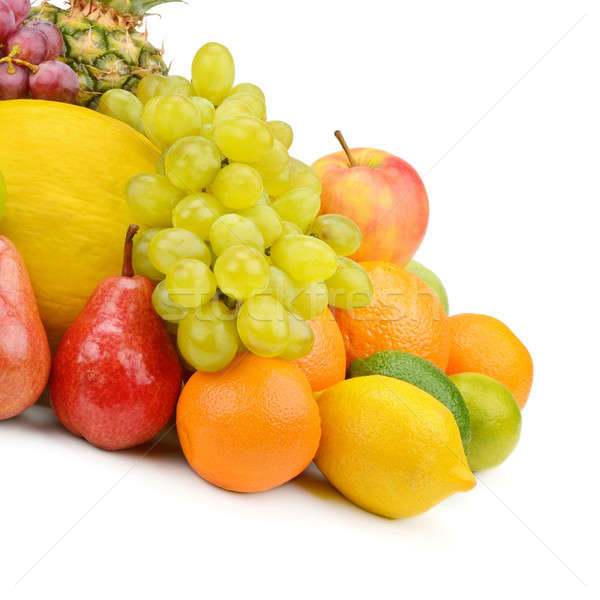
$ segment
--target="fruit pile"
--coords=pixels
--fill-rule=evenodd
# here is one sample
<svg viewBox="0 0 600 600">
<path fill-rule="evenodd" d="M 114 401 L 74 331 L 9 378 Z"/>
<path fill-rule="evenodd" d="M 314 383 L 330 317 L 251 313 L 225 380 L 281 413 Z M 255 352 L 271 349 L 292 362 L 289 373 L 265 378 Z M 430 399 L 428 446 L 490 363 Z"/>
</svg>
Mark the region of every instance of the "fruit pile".
<svg viewBox="0 0 600 600">
<path fill-rule="evenodd" d="M 63 53 L 63 38 L 59 29 L 51 23 L 44 21 L 34 21 L 27 24 L 23 24 L 30 11 L 30 0 L 0 0 L 0 49 L 2 57 L 0 61 L 0 100 L 16 99 L 29 97 L 62 102 L 74 102 L 79 92 L 79 80 L 74 71 L 58 59 Z"/>
<path fill-rule="evenodd" d="M 162 59 L 162 52 L 148 42 L 147 33 L 138 30 L 147 11 L 158 4 L 176 0 L 71 0 L 69 7 L 62 9 L 45 2 L 31 10 L 30 0 L 1 0 L 0 5 L 0 55 L 5 63 L 0 67 L 0 100 L 4 100 L 30 97 L 78 104 L 96 108 L 102 94 L 109 89 L 123 89 L 135 91 L 141 78 L 151 74 L 167 74 L 168 70 Z"/>
<path fill-rule="evenodd" d="M 253 83 L 234 84 L 235 67 L 229 51 L 217 42 L 204 45 L 194 57 L 191 79 L 167 74 L 161 56 L 135 31 L 153 0 L 73 1 L 66 12 L 44 3 L 28 17 L 29 0 L 0 0 L 0 99 L 0 129 L 8 134 L 0 153 L 0 253 L 0 420 L 16 417 L 36 402 L 48 384 L 52 408 L 66 429 L 104 450 L 119 450 L 145 443 L 161 432 L 174 415 L 184 457 L 203 480 L 237 493 L 269 490 L 298 476 L 313 461 L 332 486 L 361 508 L 392 519 L 420 515 L 450 495 L 475 486 L 473 472 L 501 465 L 516 447 L 533 378 L 533 359 L 511 329 L 493 317 L 476 314 L 449 315 L 448 295 L 438 276 L 412 258 L 425 235 L 429 213 L 428 197 L 419 175 L 406 161 L 380 150 L 349 148 L 340 132 L 335 132 L 343 148 L 309 166 L 289 155 L 294 133 L 285 122 L 268 120 L 264 92 Z M 23 166 L 25 158 L 39 166 L 34 176 Z M 90 108 L 40 100 L 76 101 Z"/>
<path fill-rule="evenodd" d="M 136 95 L 124 90 L 110 90 L 101 97 L 98 111 L 129 123 L 148 137 L 163 152 L 155 173 L 138 174 L 127 183 L 127 202 L 137 221 L 151 228 L 138 237 L 133 251 L 136 271 L 158 282 L 152 298 L 156 311 L 176 332 L 179 352 L 194 370 L 217 372 L 231 363 L 241 347 L 265 358 L 299 359 L 309 353 L 315 340 L 307 321 L 320 316 L 328 305 L 345 309 L 365 307 L 371 301 L 372 287 L 364 268 L 346 256 L 356 253 L 362 242 L 361 230 L 350 218 L 332 213 L 319 216 L 321 183 L 314 170 L 288 154 L 294 131 L 286 122 L 266 120 L 265 96 L 258 86 L 248 83 L 234 85 L 235 66 L 229 50 L 220 44 L 210 43 L 199 49 L 193 61 L 191 82 L 182 77 L 152 75 L 141 79 Z"/>
</svg>

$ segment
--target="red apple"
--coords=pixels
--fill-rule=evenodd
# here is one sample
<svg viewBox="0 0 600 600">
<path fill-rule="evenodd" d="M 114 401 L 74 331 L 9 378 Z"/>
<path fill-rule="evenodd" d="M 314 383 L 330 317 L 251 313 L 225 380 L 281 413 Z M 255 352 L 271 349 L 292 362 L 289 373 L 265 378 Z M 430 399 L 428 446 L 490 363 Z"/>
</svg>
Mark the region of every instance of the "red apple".
<svg viewBox="0 0 600 600">
<path fill-rule="evenodd" d="M 423 240 L 428 225 L 429 213 L 428 197 L 423 182 L 414 168 L 402 159 L 381 150 L 362 148 L 350 150 L 339 131 L 335 133 L 345 150 L 321 158 L 312 165 L 322 181 L 321 214 L 340 214 L 351 218 L 360 227 L 363 237 L 362 244 L 351 258 L 357 261 L 379 261 L 394 262 L 403 266 L 409 262 Z"/>
</svg>

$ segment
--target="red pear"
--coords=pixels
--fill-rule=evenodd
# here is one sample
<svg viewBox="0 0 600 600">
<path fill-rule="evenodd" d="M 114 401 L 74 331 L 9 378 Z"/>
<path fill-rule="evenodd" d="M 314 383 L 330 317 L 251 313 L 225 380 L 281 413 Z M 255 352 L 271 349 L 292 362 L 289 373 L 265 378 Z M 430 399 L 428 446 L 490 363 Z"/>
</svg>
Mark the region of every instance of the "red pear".
<svg viewBox="0 0 600 600">
<path fill-rule="evenodd" d="M 113 450 L 129 448 L 148 441 L 166 425 L 172 415 L 181 389 L 182 371 L 178 358 L 165 327 L 153 308 L 151 299 L 154 285 L 146 276 L 134 276 L 131 261 L 132 240 L 138 228 L 130 225 L 126 238 L 124 263 L 121 276 L 108 277 L 99 284 L 79 316 L 64 335 L 55 355 L 50 385 L 51 403 L 59 419 L 68 430 L 102 449 Z"/>
<path fill-rule="evenodd" d="M 41 320 L 30 280 L 24 263 L 15 246 L 6 238 L 0 235 L 0 420 L 11 418 L 23 412 L 35 403 L 45 388 L 50 373 L 51 359 L 48 341 Z"/>
</svg>

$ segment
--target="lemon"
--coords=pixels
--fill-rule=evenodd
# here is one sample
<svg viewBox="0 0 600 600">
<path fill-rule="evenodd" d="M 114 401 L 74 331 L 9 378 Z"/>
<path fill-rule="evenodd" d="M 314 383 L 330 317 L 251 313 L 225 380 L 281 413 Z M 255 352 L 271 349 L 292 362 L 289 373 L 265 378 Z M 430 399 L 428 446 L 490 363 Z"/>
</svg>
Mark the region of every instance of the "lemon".
<svg viewBox="0 0 600 600">
<path fill-rule="evenodd" d="M 468 446 L 471 440 L 471 427 L 469 414 L 466 404 L 459 391 L 443 371 L 430 362 L 418 356 L 406 352 L 390 350 L 378 352 L 365 359 L 356 359 L 350 364 L 349 377 L 351 378 L 369 375 L 382 375 L 395 378 L 411 384 L 421 389 L 434 397 L 451 411 L 457 423 L 464 448 Z"/>
<path fill-rule="evenodd" d="M 485 375 L 474 373 L 461 373 L 450 377 L 461 393 L 469 410 L 472 429 L 472 437 L 466 451 L 468 461 L 472 471 L 478 471 L 497 466 L 506 460 L 516 447 L 520 438 L 522 418 L 520 410 L 511 392 L 501 383 Z"/>
<path fill-rule="evenodd" d="M 469 490 L 475 486 L 475 479 L 468 466 L 457 425 L 451 412 L 431 395 L 406 382 L 383 376 L 375 375 L 346 380 L 326 390 L 318 396 L 322 425 L 322 438 L 315 462 L 322 473 L 345 497 L 366 510 L 390 518 L 406 518 L 423 513 L 454 493 Z"/>
</svg>

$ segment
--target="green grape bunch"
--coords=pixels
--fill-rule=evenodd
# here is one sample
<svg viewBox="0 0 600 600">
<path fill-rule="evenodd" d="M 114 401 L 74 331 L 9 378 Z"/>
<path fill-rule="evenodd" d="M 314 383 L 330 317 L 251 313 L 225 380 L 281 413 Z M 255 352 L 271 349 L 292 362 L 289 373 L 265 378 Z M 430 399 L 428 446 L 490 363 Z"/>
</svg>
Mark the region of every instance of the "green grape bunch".
<svg viewBox="0 0 600 600">
<path fill-rule="evenodd" d="M 251 352 L 260 356 L 294 360 L 310 353 L 314 340 L 309 321 L 321 315 L 328 305 L 348 310 L 368 306 L 374 293 L 366 270 L 349 258 L 361 245 L 361 232 L 354 222 L 341 215 L 320 215 L 321 182 L 312 168 L 289 154 L 294 130 L 284 121 L 268 120 L 264 92 L 253 83 L 234 84 L 235 66 L 228 48 L 212 42 L 199 49 L 193 61 L 191 81 L 179 76 L 149 76 L 142 79 L 135 95 L 121 90 L 108 92 L 100 99 L 100 110 L 137 128 L 163 152 L 154 173 L 137 174 L 127 183 L 126 200 L 134 216 L 148 228 L 134 239 L 134 270 L 157 282 L 152 299 L 156 311 L 175 335 L 181 356 L 191 368 L 208 372 L 221 371 L 239 352 Z"/>
</svg>

